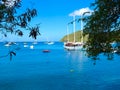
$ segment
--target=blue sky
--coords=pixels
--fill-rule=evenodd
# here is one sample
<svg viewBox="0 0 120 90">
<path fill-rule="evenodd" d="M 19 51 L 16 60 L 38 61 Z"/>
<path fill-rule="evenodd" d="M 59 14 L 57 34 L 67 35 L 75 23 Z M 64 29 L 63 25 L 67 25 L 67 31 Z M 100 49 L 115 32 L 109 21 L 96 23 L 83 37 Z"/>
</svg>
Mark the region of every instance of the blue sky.
<svg viewBox="0 0 120 90">
<path fill-rule="evenodd" d="M 94 0 L 21 0 L 22 2 L 22 9 L 20 9 L 20 11 L 24 11 L 26 8 L 27 7 L 32 8 L 36 8 L 38 12 L 37 18 L 36 16 L 33 20 L 32 19 L 31 25 L 35 25 L 36 24 L 41 23 L 40 28 L 41 37 L 40 35 L 37 39 L 39 41 L 47 41 L 45 40 L 54 41 L 59 41 L 65 34 L 66 36 L 66 29 L 67 23 L 68 23 L 73 20 L 73 17 L 71 17 L 68 15 L 76 10 L 80 10 L 78 9 L 89 7 L 91 10 L 90 5 L 90 3 L 94 2 Z M 27 37 L 29 36 L 25 35 L 21 38 L 22 37 L 17 37 L 13 35 L 11 37 L 7 37 L 7 39 L 12 40 L 20 40 L 22 41 L 27 40 L 29 41 L 34 39 L 32 39 Z M 71 27 L 69 32 L 71 33 L 73 32 L 72 27 L 73 26 L 69 26 Z M 76 31 L 81 29 L 80 28 L 79 26 L 77 29 L 76 27 Z M 76 25 L 80 26 L 80 25 L 78 22 Z"/>
</svg>

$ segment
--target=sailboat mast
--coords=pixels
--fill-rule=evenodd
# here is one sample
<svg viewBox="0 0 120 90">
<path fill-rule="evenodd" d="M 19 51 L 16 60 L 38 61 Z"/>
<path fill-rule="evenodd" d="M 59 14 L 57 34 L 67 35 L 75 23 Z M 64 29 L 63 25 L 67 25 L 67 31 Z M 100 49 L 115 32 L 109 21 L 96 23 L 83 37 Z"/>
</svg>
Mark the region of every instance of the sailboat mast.
<svg viewBox="0 0 120 90">
<path fill-rule="evenodd" d="M 69 42 L 69 32 L 68 23 L 67 26 L 67 42 Z"/>
<path fill-rule="evenodd" d="M 74 38 L 74 43 L 75 41 L 75 14 L 73 17 L 73 26 Z"/>
<path fill-rule="evenodd" d="M 81 36 L 82 34 L 81 39 L 82 44 L 83 42 L 83 34 L 82 36 L 83 32 L 83 18 L 81 14 Z"/>
</svg>

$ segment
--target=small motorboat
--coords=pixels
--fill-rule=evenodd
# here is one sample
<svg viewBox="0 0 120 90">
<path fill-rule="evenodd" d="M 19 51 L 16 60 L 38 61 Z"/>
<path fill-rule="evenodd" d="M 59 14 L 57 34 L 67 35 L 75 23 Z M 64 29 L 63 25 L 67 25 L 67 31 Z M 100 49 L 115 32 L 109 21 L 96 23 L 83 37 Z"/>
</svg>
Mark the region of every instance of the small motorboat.
<svg viewBox="0 0 120 90">
<path fill-rule="evenodd" d="M 50 41 L 46 44 L 51 45 L 55 43 L 51 41 Z"/>
<path fill-rule="evenodd" d="M 51 51 L 49 50 L 43 50 L 43 53 L 49 53 Z"/>
<path fill-rule="evenodd" d="M 30 49 L 34 49 L 34 46 L 32 45 L 31 44 Z"/>
<path fill-rule="evenodd" d="M 14 42 L 6 42 L 4 46 L 8 46 L 7 47 L 14 45 L 18 45 Z"/>
</svg>

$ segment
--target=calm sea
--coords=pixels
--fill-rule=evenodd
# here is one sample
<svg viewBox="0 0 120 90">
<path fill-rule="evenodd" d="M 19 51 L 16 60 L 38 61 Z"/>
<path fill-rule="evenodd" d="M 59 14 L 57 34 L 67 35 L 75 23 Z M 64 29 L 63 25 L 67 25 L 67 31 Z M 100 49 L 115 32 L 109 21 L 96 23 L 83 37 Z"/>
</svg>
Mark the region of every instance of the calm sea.
<svg viewBox="0 0 120 90">
<path fill-rule="evenodd" d="M 32 43 L 27 43 L 28 47 L 24 47 L 24 43 L 16 43 L 18 44 L 10 47 L 6 47 L 5 48 L 4 43 L 0 43 L 0 90 L 120 90 L 120 59 L 119 61 L 120 56 L 115 55 L 113 60 L 107 60 L 105 56 L 100 55 L 101 59 L 96 61 L 92 60 L 89 58 L 85 56 L 85 51 L 68 51 L 63 48 L 63 43 L 59 42 L 56 42 L 52 45 L 45 44 L 44 42 L 39 42 L 41 43 L 36 44 L 33 49 L 30 49 L 30 45 L 32 45 Z M 16 52 L 16 56 L 13 56 L 11 62 L 9 56 L 6 57 L 2 57 L 7 55 L 10 50 L 12 50 Z M 50 50 L 50 52 L 48 53 L 43 53 L 43 50 Z"/>
</svg>

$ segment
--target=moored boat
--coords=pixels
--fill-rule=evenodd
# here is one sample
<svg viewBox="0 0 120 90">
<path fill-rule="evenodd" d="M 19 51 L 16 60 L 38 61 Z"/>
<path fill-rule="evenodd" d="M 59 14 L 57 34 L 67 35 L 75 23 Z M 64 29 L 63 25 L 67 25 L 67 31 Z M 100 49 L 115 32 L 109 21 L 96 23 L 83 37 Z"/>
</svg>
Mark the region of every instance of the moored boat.
<svg viewBox="0 0 120 90">
<path fill-rule="evenodd" d="M 51 51 L 49 50 L 44 50 L 41 52 L 45 53 L 49 53 Z"/>
<path fill-rule="evenodd" d="M 6 42 L 4 46 L 7 46 L 8 47 L 12 45 L 16 45 L 16 43 L 14 42 L 7 42 L 7 44 Z"/>
<path fill-rule="evenodd" d="M 68 43 L 64 43 L 64 48 L 68 50 L 82 50 L 83 46 L 84 45 L 80 42 L 74 42 L 76 43 L 72 42 L 66 42 Z"/>
</svg>

